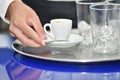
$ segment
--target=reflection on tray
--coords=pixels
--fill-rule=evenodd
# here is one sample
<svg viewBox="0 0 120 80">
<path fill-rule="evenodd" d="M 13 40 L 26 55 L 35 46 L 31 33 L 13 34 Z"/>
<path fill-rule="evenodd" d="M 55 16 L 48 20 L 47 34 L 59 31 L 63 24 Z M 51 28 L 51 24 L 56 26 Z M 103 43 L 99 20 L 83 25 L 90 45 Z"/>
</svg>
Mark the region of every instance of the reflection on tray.
<svg viewBox="0 0 120 80">
<path fill-rule="evenodd" d="M 76 57 L 74 53 L 71 53 L 70 49 L 72 48 L 64 48 L 66 49 L 60 48 L 46 47 L 37 48 L 29 47 L 24 47 L 23 46 L 22 51 L 26 53 L 31 54 L 38 56 L 47 57 L 53 58 L 66 59 L 77 59 L 77 55 Z M 72 50 L 72 52 L 73 52 L 73 51 Z"/>
</svg>

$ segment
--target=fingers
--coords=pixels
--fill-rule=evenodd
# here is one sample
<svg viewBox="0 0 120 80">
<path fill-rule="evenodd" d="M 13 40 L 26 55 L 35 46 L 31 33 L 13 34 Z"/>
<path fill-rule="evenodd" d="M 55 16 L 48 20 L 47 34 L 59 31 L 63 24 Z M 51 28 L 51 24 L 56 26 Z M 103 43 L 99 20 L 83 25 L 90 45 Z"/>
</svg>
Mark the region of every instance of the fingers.
<svg viewBox="0 0 120 80">
<path fill-rule="evenodd" d="M 41 35 L 40 37 L 39 34 L 36 31 L 34 31 L 34 29 L 31 28 L 29 25 L 26 24 L 25 22 L 21 22 L 21 23 L 15 23 L 14 26 L 20 25 L 18 27 L 25 35 L 39 44 L 43 46 L 46 46 L 45 42 L 43 41 L 44 40 L 43 35 L 44 35 L 43 31 L 41 30 L 41 32 L 39 32 Z M 37 28 L 39 30 L 39 28 Z M 23 23 L 21 24 L 21 23 Z M 37 26 L 37 27 L 39 27 Z M 19 22 L 19 21 L 18 21 Z M 35 30 L 36 30 L 36 29 Z"/>
<path fill-rule="evenodd" d="M 40 47 L 44 45 L 40 45 L 42 44 L 36 42 L 30 38 L 25 35 L 19 28 L 10 26 L 10 32 L 11 34 L 15 34 L 15 35 L 23 44 L 24 45 L 34 47 Z"/>
<path fill-rule="evenodd" d="M 25 22 L 17 23 L 15 24 L 15 26 L 20 25 L 17 27 L 22 30 L 25 35 L 27 35 L 29 38 L 34 39 L 38 43 L 40 42 L 40 38 L 36 32 L 29 26 Z M 22 24 L 21 24 L 22 23 Z"/>
<path fill-rule="evenodd" d="M 48 38 L 45 36 L 45 33 L 42 27 L 42 24 L 41 24 L 39 19 L 37 15 L 34 17 L 35 18 L 29 21 L 33 23 L 29 23 L 32 24 L 33 27 L 38 34 L 41 38 L 42 39 L 44 40 Z"/>
</svg>

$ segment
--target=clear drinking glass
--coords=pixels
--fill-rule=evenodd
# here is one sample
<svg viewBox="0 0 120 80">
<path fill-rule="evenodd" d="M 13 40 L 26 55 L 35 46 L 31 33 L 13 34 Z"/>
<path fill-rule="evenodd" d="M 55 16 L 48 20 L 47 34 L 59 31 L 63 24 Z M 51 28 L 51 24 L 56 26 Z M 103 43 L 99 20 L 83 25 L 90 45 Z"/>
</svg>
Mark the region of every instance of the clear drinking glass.
<svg viewBox="0 0 120 80">
<path fill-rule="evenodd" d="M 90 11 L 89 6 L 93 4 L 102 3 L 103 3 L 107 0 L 76 0 L 77 15 L 77 27 L 79 31 L 79 34 L 84 37 L 84 41 L 83 39 L 82 44 L 87 45 L 91 44 L 92 42 L 91 32 L 90 17 Z"/>
<path fill-rule="evenodd" d="M 92 31 L 93 47 L 93 51 L 99 53 L 117 53 L 119 52 L 120 42 L 119 44 L 120 40 L 120 5 L 116 5 L 108 3 L 104 4 L 98 4 L 92 5 L 90 6 L 91 20 Z"/>
</svg>

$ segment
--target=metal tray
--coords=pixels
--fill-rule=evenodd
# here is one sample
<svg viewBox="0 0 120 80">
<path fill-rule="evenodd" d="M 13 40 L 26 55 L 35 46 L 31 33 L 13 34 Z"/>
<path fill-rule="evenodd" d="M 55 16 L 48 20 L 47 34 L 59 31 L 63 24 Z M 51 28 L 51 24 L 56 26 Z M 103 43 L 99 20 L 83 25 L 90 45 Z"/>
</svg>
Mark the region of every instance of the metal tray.
<svg viewBox="0 0 120 80">
<path fill-rule="evenodd" d="M 66 48 L 62 48 L 48 47 L 49 46 L 45 47 L 37 48 L 29 47 L 25 47 L 24 44 L 23 46 L 19 40 L 15 40 L 12 45 L 12 48 L 17 52 L 23 55 L 24 55 L 35 58 L 47 60 L 59 61 L 66 62 L 76 62 L 83 63 L 98 62 L 113 61 L 120 60 L 120 53 L 112 54 L 106 54 L 94 53 L 92 50 L 91 46 L 83 46 L 80 44 L 73 47 Z"/>
</svg>

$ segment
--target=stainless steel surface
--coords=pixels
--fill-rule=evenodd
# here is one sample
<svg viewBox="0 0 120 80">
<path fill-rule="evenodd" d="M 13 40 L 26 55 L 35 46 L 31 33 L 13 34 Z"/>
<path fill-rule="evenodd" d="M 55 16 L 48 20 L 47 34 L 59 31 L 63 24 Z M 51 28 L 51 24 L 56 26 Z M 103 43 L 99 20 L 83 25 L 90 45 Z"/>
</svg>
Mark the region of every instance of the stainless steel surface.
<svg viewBox="0 0 120 80">
<path fill-rule="evenodd" d="M 30 47 L 26 47 L 21 44 L 17 39 L 13 44 L 12 46 L 14 50 L 23 55 L 40 59 L 51 60 L 55 61 L 70 62 L 88 63 L 93 62 L 100 62 L 109 61 L 113 61 L 120 60 L 120 53 L 112 54 L 102 54 L 94 53 L 92 50 L 91 46 L 83 46 L 80 44 L 76 46 L 68 48 L 60 48 L 46 47 L 36 48 Z"/>
</svg>

